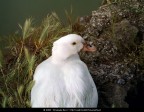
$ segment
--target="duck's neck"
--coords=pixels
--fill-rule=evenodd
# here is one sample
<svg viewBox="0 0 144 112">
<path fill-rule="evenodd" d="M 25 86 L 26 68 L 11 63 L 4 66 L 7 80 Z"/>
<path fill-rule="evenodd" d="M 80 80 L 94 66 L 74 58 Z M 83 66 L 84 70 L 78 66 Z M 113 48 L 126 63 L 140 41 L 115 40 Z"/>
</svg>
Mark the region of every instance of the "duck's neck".
<svg viewBox="0 0 144 112">
<path fill-rule="evenodd" d="M 66 59 L 70 61 L 71 61 L 75 60 L 80 59 L 78 54 L 73 54 L 75 55 L 71 55 L 71 56 Z"/>
<path fill-rule="evenodd" d="M 75 55 L 71 55 L 71 56 L 66 58 L 58 56 L 59 55 L 52 55 L 52 62 L 56 64 L 62 64 L 66 63 L 70 61 L 79 60 L 80 59 L 78 54 L 73 54 Z"/>
</svg>

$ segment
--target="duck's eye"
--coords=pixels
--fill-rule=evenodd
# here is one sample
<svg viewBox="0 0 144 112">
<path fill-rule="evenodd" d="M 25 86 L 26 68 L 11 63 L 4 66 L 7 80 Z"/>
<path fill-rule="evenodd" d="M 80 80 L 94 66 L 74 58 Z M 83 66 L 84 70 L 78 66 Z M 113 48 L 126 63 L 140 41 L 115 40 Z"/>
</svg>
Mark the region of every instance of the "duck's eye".
<svg viewBox="0 0 144 112">
<path fill-rule="evenodd" d="M 76 42 L 73 42 L 72 45 L 76 45 Z"/>
</svg>

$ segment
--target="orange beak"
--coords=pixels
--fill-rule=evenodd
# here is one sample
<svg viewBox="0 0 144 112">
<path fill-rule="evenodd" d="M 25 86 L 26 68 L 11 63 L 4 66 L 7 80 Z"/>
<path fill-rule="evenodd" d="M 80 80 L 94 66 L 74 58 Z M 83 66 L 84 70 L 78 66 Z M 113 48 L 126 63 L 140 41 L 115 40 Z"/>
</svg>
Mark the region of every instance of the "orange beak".
<svg viewBox="0 0 144 112">
<path fill-rule="evenodd" d="M 96 51 L 96 47 L 87 43 L 88 42 L 84 42 L 83 44 L 83 48 L 82 51 L 95 52 Z"/>
</svg>

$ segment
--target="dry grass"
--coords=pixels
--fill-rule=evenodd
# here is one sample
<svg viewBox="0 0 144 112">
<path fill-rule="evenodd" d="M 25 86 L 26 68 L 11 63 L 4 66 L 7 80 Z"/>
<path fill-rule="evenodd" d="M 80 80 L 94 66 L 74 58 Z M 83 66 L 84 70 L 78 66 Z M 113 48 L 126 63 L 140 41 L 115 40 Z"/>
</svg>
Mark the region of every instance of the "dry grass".
<svg viewBox="0 0 144 112">
<path fill-rule="evenodd" d="M 30 102 L 30 93 L 33 83 L 32 78 L 33 80 L 33 74 L 36 67 L 39 63 L 49 57 L 51 54 L 52 43 L 57 39 L 62 36 L 73 32 L 71 24 L 64 25 L 60 20 L 56 13 L 52 13 L 52 14 L 47 15 L 46 19 L 45 17 L 44 19 L 39 27 L 35 27 L 33 24 L 33 20 L 34 19 L 30 18 L 25 21 L 24 25 L 19 25 L 22 33 L 21 35 L 11 35 L 8 39 L 9 41 L 6 47 L 2 52 L 0 50 L 0 78 L 1 76 L 0 83 L 0 107 L 4 107 L 2 108 L 8 107 L 12 108 L 15 107 L 22 108 L 31 107 Z M 69 22 L 69 18 L 70 18 L 67 13 L 66 15 Z"/>
</svg>

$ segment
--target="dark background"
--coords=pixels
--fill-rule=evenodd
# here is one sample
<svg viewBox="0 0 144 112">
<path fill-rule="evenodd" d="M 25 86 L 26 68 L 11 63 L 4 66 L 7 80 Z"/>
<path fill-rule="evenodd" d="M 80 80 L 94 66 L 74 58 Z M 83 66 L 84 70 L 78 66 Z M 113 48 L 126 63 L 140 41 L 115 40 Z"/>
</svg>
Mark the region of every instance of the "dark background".
<svg viewBox="0 0 144 112">
<path fill-rule="evenodd" d="M 65 10 L 69 11 L 69 13 L 72 6 L 73 12 L 73 16 L 76 17 L 81 16 L 90 15 L 92 10 L 96 10 L 100 5 L 102 1 L 103 0 L 0 0 L 0 36 L 7 35 L 16 32 L 16 31 L 18 28 L 18 24 L 23 24 L 26 18 L 33 17 L 37 23 L 38 22 L 41 21 L 47 14 L 52 12 L 53 11 L 54 11 L 59 15 L 61 19 L 64 19 L 65 15 Z"/>
</svg>

